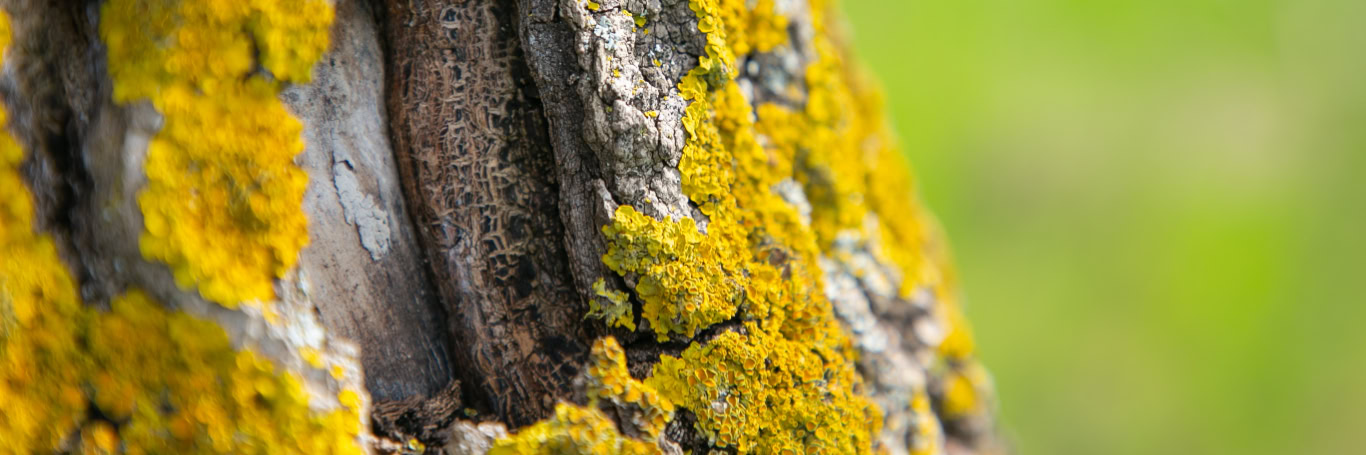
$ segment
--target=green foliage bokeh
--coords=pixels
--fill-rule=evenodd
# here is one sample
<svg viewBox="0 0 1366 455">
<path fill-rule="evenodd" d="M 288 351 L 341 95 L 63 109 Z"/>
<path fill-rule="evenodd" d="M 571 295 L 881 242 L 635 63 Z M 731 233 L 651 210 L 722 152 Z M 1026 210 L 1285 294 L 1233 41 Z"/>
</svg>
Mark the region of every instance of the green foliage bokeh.
<svg viewBox="0 0 1366 455">
<path fill-rule="evenodd" d="M 1359 0 L 1042 0 L 1028 1 L 844 0 L 857 50 L 885 86 L 894 126 L 914 164 L 926 199 L 941 218 L 953 243 L 982 355 L 997 381 L 1005 424 L 1022 454 L 1148 454 L 1152 453 L 1335 454 L 1366 451 L 1366 195 L 1366 3 Z"/>
</svg>

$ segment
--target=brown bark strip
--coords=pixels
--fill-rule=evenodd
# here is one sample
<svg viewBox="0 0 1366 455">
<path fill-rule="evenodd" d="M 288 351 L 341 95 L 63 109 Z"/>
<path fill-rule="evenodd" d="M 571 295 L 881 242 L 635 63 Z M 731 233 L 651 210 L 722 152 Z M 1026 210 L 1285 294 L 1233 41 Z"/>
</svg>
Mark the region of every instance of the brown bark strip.
<svg viewBox="0 0 1366 455">
<path fill-rule="evenodd" d="M 397 406 L 421 398 L 439 399 L 454 385 L 444 313 L 422 262 L 422 255 L 404 203 L 394 159 L 388 143 L 384 111 L 384 72 L 377 25 L 367 2 L 360 0 L 338 0 L 329 51 L 315 67 L 311 84 L 289 87 L 281 96 L 292 111 L 303 123 L 306 149 L 297 160 L 311 178 L 303 204 L 309 218 L 310 245 L 302 251 L 299 265 L 322 321 L 330 330 L 359 344 L 366 373 L 366 386 L 376 403 L 375 419 L 384 421 L 389 412 L 411 410 L 417 405 Z"/>
<path fill-rule="evenodd" d="M 556 167 L 539 100 L 521 56 L 511 4 L 494 0 L 433 1 L 390 0 L 382 12 L 387 44 L 387 100 L 393 143 L 406 194 L 440 294 L 449 313 L 454 365 L 467 405 L 517 427 L 528 424 L 549 414 L 557 397 L 567 396 L 572 377 L 586 358 L 589 329 L 581 322 L 586 307 L 571 284 L 557 199 Z"/>
</svg>

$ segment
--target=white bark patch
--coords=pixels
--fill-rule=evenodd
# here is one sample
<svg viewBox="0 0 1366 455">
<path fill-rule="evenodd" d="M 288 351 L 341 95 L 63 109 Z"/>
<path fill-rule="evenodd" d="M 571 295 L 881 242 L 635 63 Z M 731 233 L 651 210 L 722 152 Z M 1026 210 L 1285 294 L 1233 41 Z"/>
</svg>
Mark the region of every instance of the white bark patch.
<svg viewBox="0 0 1366 455">
<path fill-rule="evenodd" d="M 343 211 L 346 222 L 356 227 L 362 246 L 370 253 L 372 260 L 379 260 L 389 252 L 391 235 L 389 216 L 375 201 L 370 195 L 365 193 L 351 168 L 350 161 L 341 161 L 334 164 L 333 169 L 334 176 L 333 180 Z"/>
</svg>

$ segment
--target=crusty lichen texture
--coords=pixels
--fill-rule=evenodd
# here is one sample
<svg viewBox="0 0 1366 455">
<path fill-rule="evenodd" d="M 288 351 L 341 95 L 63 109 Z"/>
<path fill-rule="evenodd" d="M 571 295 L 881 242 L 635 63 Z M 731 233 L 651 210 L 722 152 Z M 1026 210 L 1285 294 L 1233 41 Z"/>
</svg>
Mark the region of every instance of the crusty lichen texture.
<svg viewBox="0 0 1366 455">
<path fill-rule="evenodd" d="M 878 93 L 849 64 L 826 24 L 832 4 L 811 1 L 809 23 L 814 32 L 809 45 L 814 59 L 806 65 L 800 104 L 751 101 L 752 94 L 737 83 L 737 60 L 787 44 L 788 24 L 771 1 L 689 0 L 706 40 L 705 54 L 677 86 L 688 106 L 682 120 L 687 137 L 679 167 L 683 192 L 706 218 L 704 227 L 692 218 L 654 218 L 621 204 L 603 231 L 609 246 L 602 262 L 629 281 L 642 304 L 640 317 L 661 341 L 691 341 L 701 330 L 729 320 L 734 324 L 710 340 L 693 343 L 678 356 L 663 355 L 646 381 L 671 402 L 697 415 L 696 430 L 714 446 L 744 453 L 865 453 L 875 450 L 883 414 L 868 398 L 854 364 L 858 354 L 834 313 L 825 292 L 820 260 L 850 261 L 837 242 L 860 244 L 895 273 L 894 299 L 909 300 L 916 291 L 933 293 L 933 318 L 946 333 L 933 366 L 945 380 L 940 412 L 948 419 L 982 413 L 986 376 L 973 359 L 970 335 L 959 308 L 947 257 L 931 218 L 915 197 L 908 167 L 887 130 Z M 904 406 L 914 414 L 915 454 L 942 451 L 942 430 L 924 386 Z M 595 311 L 613 325 L 635 328 L 629 306 L 617 302 L 610 311 Z M 793 182 L 800 186 L 805 211 L 773 189 Z"/>
<path fill-rule="evenodd" d="M 652 387 L 630 377 L 626 367 L 624 352 L 614 338 L 597 339 L 592 349 L 589 364 L 581 380 L 589 401 L 586 407 L 564 402 L 558 403 L 553 416 L 497 441 L 489 455 L 574 454 L 661 454 L 658 438 L 665 426 L 673 418 L 674 406 Z M 621 431 L 603 409 L 611 410 L 628 427 Z"/>
<path fill-rule="evenodd" d="M 360 453 L 362 396 L 357 391 L 344 390 L 334 399 L 339 405 L 326 409 L 315 405 L 297 373 L 280 369 L 270 360 L 250 350 L 233 348 L 226 331 L 215 322 L 169 309 L 135 288 L 112 299 L 106 312 L 84 305 L 52 238 L 35 230 L 33 199 L 18 169 L 26 154 L 8 133 L 0 133 L 0 404 L 0 454 L 68 452 L 97 453 Z M 160 109 L 176 109 L 177 97 L 207 96 L 185 87 L 147 89 Z M 278 67 L 281 73 L 301 74 L 294 51 L 289 56 L 266 57 L 266 65 Z M 124 21 L 151 10 L 121 4 L 111 16 Z M 202 131 L 247 142 L 262 131 Z M 0 48 L 8 44 L 10 34 L 8 16 L 0 14 Z M 164 16 L 137 17 L 140 25 L 165 26 Z M 204 7 L 236 8 L 237 3 L 197 2 Z M 223 163 L 206 159 L 193 164 L 199 169 Z M 157 52 L 174 53 L 171 43 L 161 42 Z M 228 139 L 199 137 L 198 144 Z M 181 40 L 195 41 L 194 33 L 181 33 Z M 176 65 L 157 70 L 174 74 Z M 0 121 L 8 125 L 4 109 L 0 109 Z M 204 54 L 204 60 L 224 64 Z M 183 188 L 188 195 L 199 189 Z"/>
<path fill-rule="evenodd" d="M 327 48 L 329 26 L 335 12 L 325 0 L 110 0 L 103 5 L 100 32 L 108 47 L 109 70 L 114 81 L 114 100 L 123 103 L 147 100 L 164 116 L 164 124 L 149 146 L 145 166 L 147 181 L 138 198 L 146 228 L 139 245 L 145 257 L 168 263 L 181 287 L 196 286 L 205 298 L 228 307 L 274 299 L 273 281 L 295 265 L 300 250 L 308 243 L 307 224 L 301 204 L 308 176 L 292 161 L 303 149 L 300 123 L 288 113 L 277 96 L 287 82 L 308 82 L 312 65 Z"/>
</svg>

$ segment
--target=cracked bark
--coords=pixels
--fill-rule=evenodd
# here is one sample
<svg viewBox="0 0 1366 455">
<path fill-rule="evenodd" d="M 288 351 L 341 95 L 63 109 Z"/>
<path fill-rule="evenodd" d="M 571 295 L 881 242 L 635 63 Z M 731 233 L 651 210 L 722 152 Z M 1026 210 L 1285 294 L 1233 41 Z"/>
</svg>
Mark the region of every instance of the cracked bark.
<svg viewBox="0 0 1366 455">
<path fill-rule="evenodd" d="M 574 396 L 573 383 L 594 338 L 614 334 L 625 346 L 632 376 L 643 377 L 661 353 L 679 353 L 687 342 L 659 343 L 644 325 L 634 333 L 585 318 L 594 282 L 603 278 L 614 290 L 630 288 L 600 260 L 607 248 L 601 231 L 619 204 L 631 204 L 647 215 L 704 218 L 683 193 L 677 168 L 685 137 L 679 121 L 686 107 L 675 85 L 696 62 L 706 41 L 686 0 L 603 0 L 604 11 L 622 8 L 649 15 L 653 29 L 644 39 L 622 32 L 608 46 L 602 36 L 631 26 L 629 17 L 592 14 L 570 0 L 336 0 L 331 49 L 314 70 L 313 83 L 289 88 L 281 97 L 305 126 L 306 151 L 295 161 L 310 175 L 304 203 L 312 242 L 302 253 L 298 271 L 277 285 L 299 318 L 314 318 L 342 344 L 348 339 L 360 349 L 354 355 L 373 403 L 372 430 L 376 435 L 481 448 L 478 438 L 498 431 L 474 426 L 479 422 L 524 426 L 549 415 L 556 401 Z M 164 266 L 143 260 L 136 246 L 142 228 L 135 198 L 148 139 L 160 126 L 150 105 L 115 106 L 97 30 L 97 1 L 15 1 L 6 6 L 16 20 L 15 54 L 3 85 L 11 126 L 32 155 L 22 170 L 35 196 L 40 230 L 54 234 L 88 304 L 99 306 L 131 284 L 144 287 L 172 306 L 196 309 L 249 339 L 254 322 L 178 288 Z M 933 328 L 918 327 L 930 302 L 900 299 L 886 291 L 880 276 L 824 262 L 829 296 L 865 356 L 859 361 L 870 392 L 894 421 L 882 435 L 887 448 L 905 450 L 907 388 L 925 381 L 926 346 L 936 343 Z M 814 59 L 805 2 L 788 2 L 791 23 L 789 50 L 744 60 L 739 82 L 752 100 L 800 106 L 803 98 L 770 87 L 801 80 L 804 65 Z M 989 424 L 950 428 L 950 450 L 968 450 L 990 436 Z M 706 449 L 682 412 L 666 433 L 687 449 Z M 700 342 L 739 325 L 722 323 L 697 335 Z M 623 78 L 603 64 L 611 58 Z M 276 353 L 287 364 L 298 355 Z M 623 87 L 613 80 L 641 81 Z M 850 256 L 868 253 L 850 246 Z"/>
</svg>

